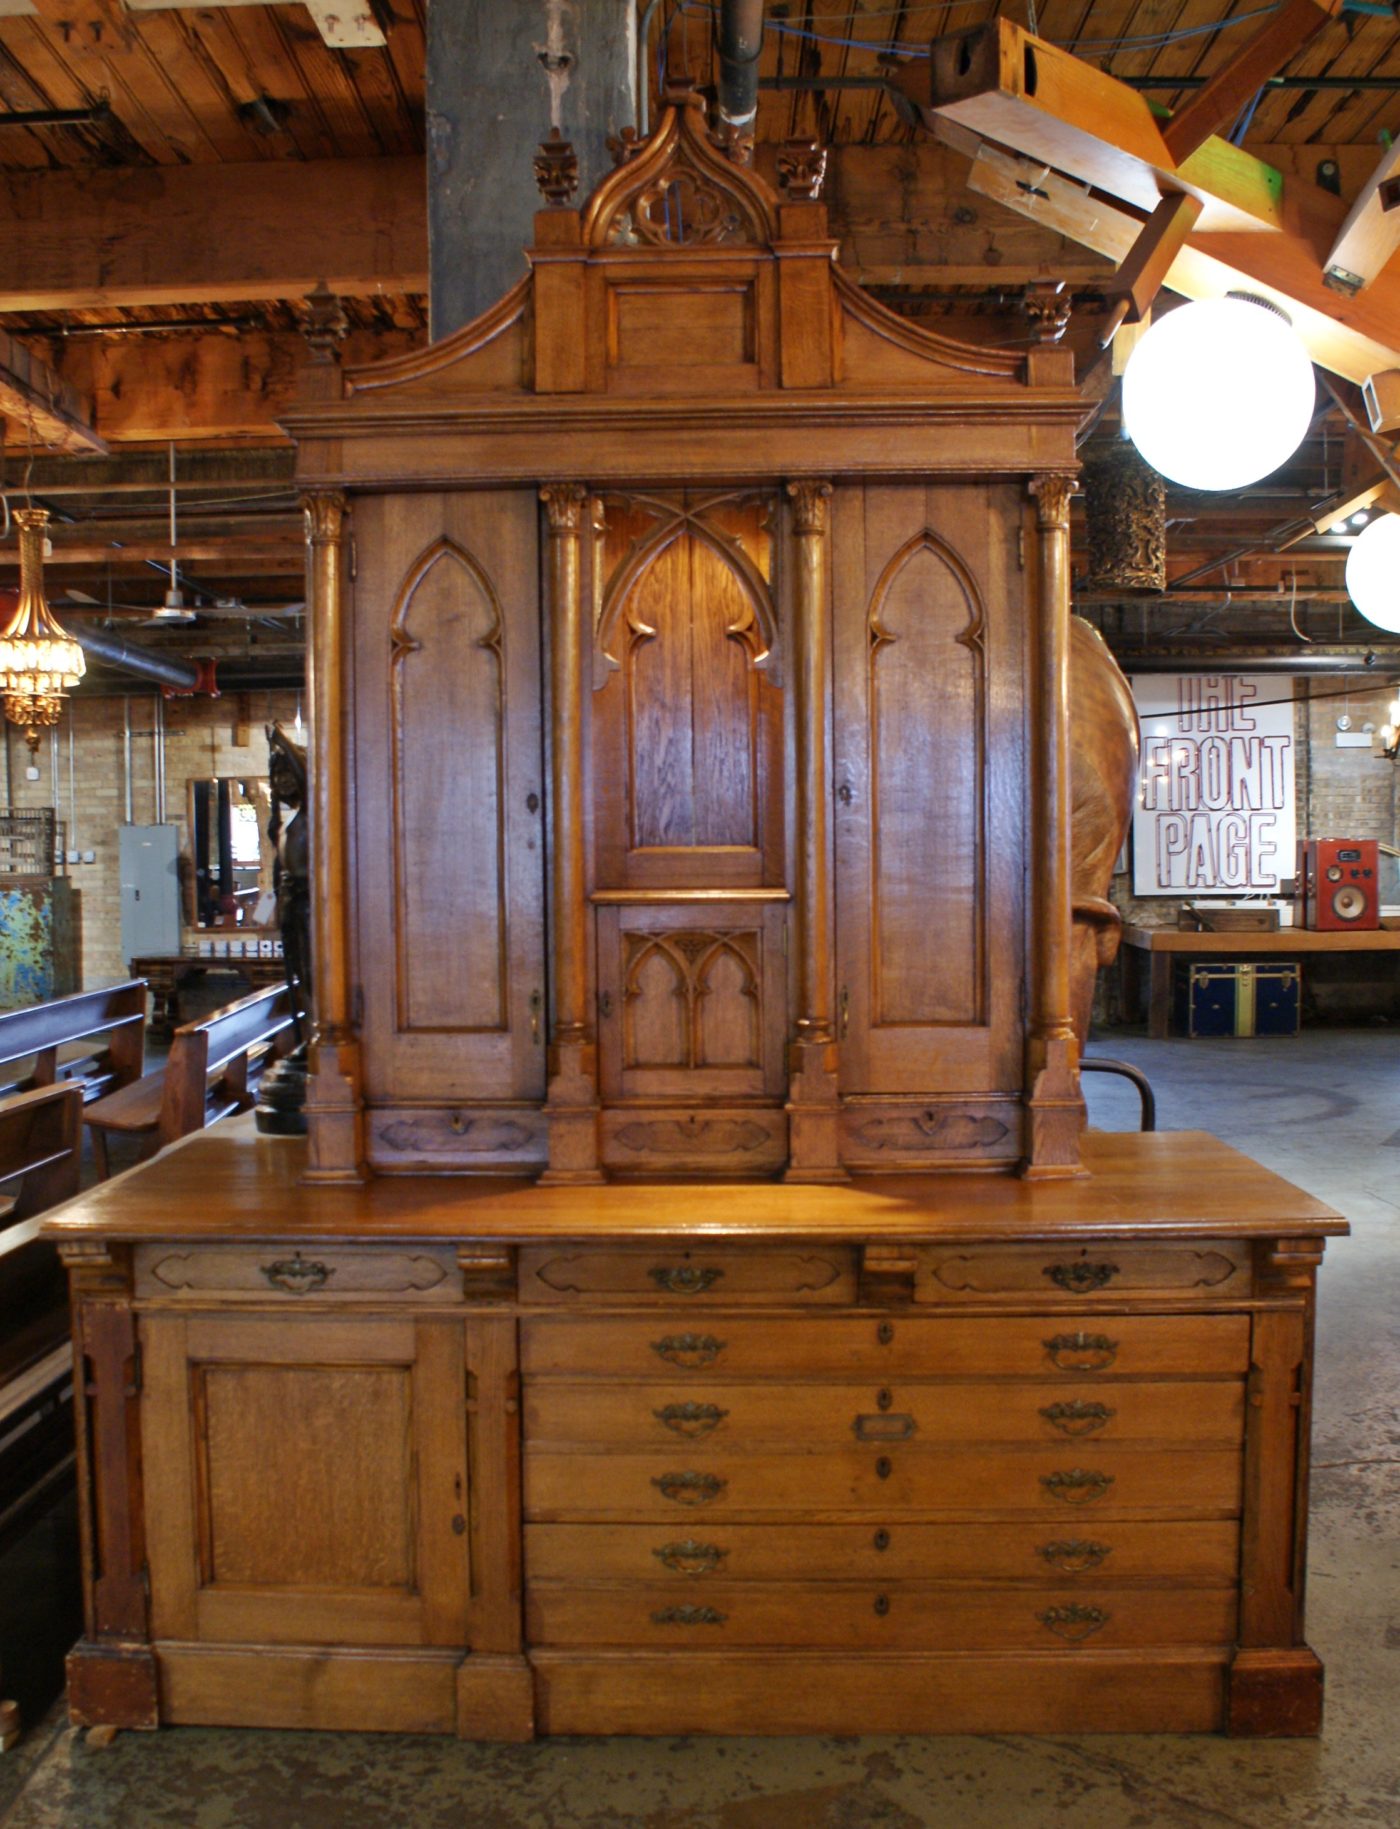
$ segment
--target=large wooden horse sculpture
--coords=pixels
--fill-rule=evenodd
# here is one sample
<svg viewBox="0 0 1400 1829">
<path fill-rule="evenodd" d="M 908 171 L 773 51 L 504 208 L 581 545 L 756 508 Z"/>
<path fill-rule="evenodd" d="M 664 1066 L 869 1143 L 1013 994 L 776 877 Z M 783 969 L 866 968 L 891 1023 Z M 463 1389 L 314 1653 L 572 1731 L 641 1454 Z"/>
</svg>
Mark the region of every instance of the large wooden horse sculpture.
<svg viewBox="0 0 1400 1829">
<path fill-rule="evenodd" d="M 1116 861 L 1131 821 L 1139 758 L 1139 726 L 1131 691 L 1102 636 L 1087 622 L 1075 616 L 1071 624 L 1070 687 L 1072 887 L 1071 1016 L 1081 1051 L 1086 1043 L 1097 971 L 1115 959 L 1121 939 L 1122 915 L 1106 897 Z"/>
</svg>

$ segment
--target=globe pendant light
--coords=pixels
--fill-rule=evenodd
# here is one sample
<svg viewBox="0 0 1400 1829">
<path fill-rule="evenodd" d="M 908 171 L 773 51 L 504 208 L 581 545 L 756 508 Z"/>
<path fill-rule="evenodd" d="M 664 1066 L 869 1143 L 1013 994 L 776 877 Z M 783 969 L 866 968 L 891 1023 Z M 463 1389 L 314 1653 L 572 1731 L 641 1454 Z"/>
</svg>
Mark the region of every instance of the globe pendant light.
<svg viewBox="0 0 1400 1829">
<path fill-rule="evenodd" d="M 1371 521 L 1356 538 L 1346 563 L 1345 578 L 1347 590 L 1357 610 L 1368 621 L 1387 632 L 1400 633 L 1400 515 L 1382 514 Z"/>
<path fill-rule="evenodd" d="M 50 517 L 47 509 L 17 508 L 14 517 L 19 529 L 20 583 L 19 601 L 7 625 L 0 632 L 0 687 L 6 719 L 22 728 L 31 753 L 37 754 L 41 730 L 58 724 L 66 691 L 85 675 L 85 659 L 81 646 L 66 633 L 50 611 L 43 594 L 42 573 L 44 530 Z"/>
<path fill-rule="evenodd" d="M 1158 318 L 1135 348 L 1123 377 L 1122 404 L 1126 432 L 1145 460 L 1165 477 L 1186 487 L 1205 490 L 1239 489 L 1276 470 L 1301 443 L 1315 408 L 1315 383 L 1311 361 L 1283 311 L 1266 301 L 1234 292 L 1223 298 L 1191 303 Z"/>
</svg>

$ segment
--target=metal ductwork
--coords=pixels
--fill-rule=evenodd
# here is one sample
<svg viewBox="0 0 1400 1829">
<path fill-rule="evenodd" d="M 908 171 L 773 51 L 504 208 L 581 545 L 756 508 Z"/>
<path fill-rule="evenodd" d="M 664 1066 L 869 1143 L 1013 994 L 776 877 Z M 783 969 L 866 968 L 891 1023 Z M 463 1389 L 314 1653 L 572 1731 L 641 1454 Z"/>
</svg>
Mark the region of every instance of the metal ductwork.
<svg viewBox="0 0 1400 1829">
<path fill-rule="evenodd" d="M 717 35 L 718 65 L 718 133 L 731 155 L 742 163 L 751 163 L 758 94 L 758 68 L 763 35 L 762 0 L 722 0 Z"/>
<path fill-rule="evenodd" d="M 202 679 L 201 669 L 194 662 L 160 655 L 133 644 L 113 633 L 85 627 L 75 619 L 69 623 L 69 632 L 84 650 L 104 662 L 161 685 L 187 690 L 197 687 Z"/>
</svg>

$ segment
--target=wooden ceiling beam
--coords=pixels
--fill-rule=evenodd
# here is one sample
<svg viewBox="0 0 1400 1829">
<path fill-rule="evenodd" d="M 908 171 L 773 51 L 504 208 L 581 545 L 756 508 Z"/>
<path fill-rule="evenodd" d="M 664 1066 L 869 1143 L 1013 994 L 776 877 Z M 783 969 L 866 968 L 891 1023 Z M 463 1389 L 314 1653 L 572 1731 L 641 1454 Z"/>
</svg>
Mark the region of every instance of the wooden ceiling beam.
<svg viewBox="0 0 1400 1829">
<path fill-rule="evenodd" d="M 1325 260 L 1324 271 L 1327 283 L 1350 296 L 1370 285 L 1389 262 L 1400 242 L 1400 145 L 1390 145 L 1383 152 L 1368 181 L 1354 201 Z"/>
<path fill-rule="evenodd" d="M 427 291 L 427 231 L 424 162 L 415 156 L 299 162 L 0 172 L 0 310 L 11 312 L 288 299 L 304 296 L 323 280 L 343 298 Z"/>
<path fill-rule="evenodd" d="M 1342 0 L 1284 0 L 1256 29 L 1163 126 L 1163 139 L 1175 163 L 1180 164 L 1215 134 L 1227 132 L 1268 78 L 1279 73 L 1291 58 L 1340 12 Z"/>
<path fill-rule="evenodd" d="M 0 417 L 8 423 L 12 442 L 31 442 L 67 453 L 104 453 L 108 447 L 94 427 L 92 401 L 44 362 L 33 350 L 4 331 L 0 331 Z"/>
</svg>

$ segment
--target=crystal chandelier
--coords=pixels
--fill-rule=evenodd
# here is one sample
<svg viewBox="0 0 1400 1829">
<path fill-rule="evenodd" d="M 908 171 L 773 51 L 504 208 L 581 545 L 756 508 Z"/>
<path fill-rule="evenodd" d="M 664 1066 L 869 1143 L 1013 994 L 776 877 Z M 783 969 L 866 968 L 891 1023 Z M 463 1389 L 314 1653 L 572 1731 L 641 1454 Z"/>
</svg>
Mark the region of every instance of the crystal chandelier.
<svg viewBox="0 0 1400 1829">
<path fill-rule="evenodd" d="M 22 728 L 30 751 L 37 754 L 41 731 L 58 724 L 66 691 L 85 676 L 85 659 L 81 647 L 58 623 L 44 598 L 42 576 L 44 538 L 50 511 L 28 507 L 13 513 L 19 529 L 20 587 L 18 604 L 7 625 L 0 632 L 0 682 L 5 718 Z"/>
</svg>

